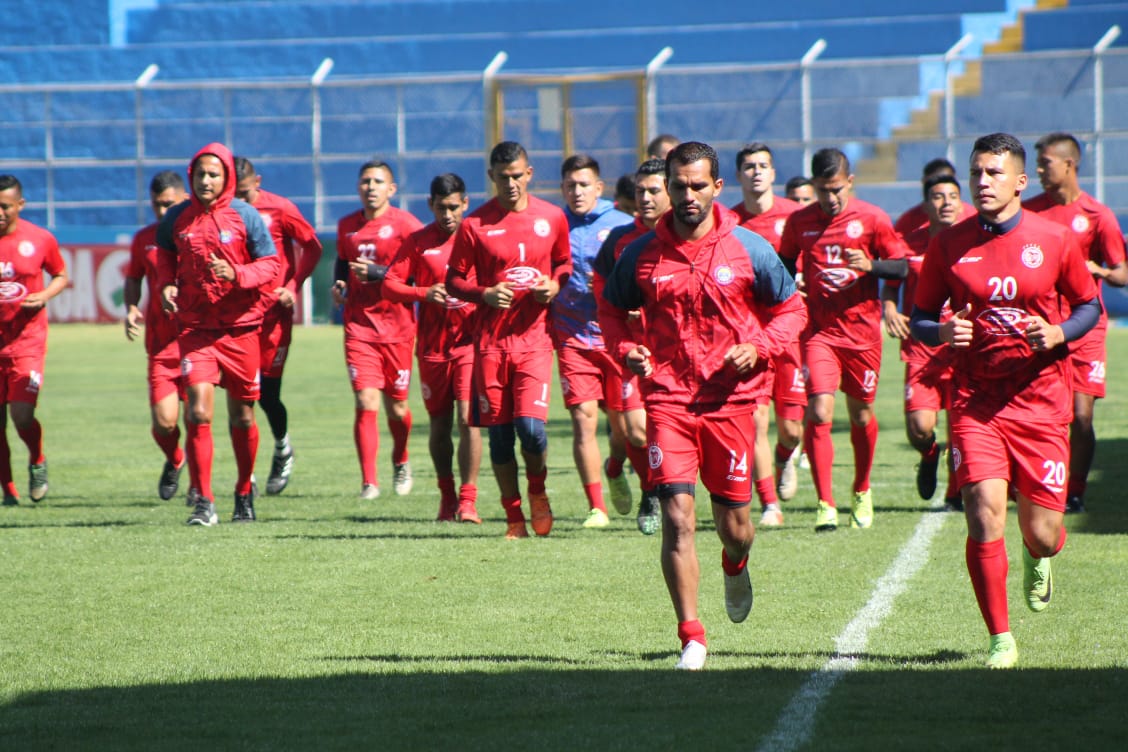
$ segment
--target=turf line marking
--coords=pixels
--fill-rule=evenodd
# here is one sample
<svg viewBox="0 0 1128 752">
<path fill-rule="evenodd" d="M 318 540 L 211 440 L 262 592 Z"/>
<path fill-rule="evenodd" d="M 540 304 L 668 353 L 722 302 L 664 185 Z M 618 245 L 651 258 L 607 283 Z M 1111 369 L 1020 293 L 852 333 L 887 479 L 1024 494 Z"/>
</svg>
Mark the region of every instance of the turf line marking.
<svg viewBox="0 0 1128 752">
<path fill-rule="evenodd" d="M 932 541 L 949 516 L 935 508 L 922 516 L 911 537 L 904 545 L 891 565 L 878 581 L 869 600 L 835 639 L 836 652 L 816 671 L 812 673 L 783 710 L 773 731 L 757 748 L 761 752 L 782 752 L 798 749 L 809 742 L 819 708 L 845 673 L 854 670 L 860 661 L 858 656 L 866 650 L 870 632 L 878 627 L 891 610 L 894 600 L 906 589 L 908 582 L 925 564 Z"/>
</svg>

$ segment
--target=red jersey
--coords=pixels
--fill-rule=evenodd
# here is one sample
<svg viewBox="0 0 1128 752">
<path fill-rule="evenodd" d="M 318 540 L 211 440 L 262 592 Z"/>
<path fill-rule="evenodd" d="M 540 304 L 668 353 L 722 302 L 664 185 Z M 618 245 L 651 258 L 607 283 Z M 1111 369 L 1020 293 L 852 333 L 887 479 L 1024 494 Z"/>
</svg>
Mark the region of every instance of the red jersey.
<svg viewBox="0 0 1128 752">
<path fill-rule="evenodd" d="M 606 281 L 624 249 L 633 241 L 652 231 L 641 219 L 636 217 L 632 223 L 615 228 L 605 240 L 593 265 L 592 288 L 597 304 L 597 319 L 599 304 L 603 297 Z M 638 310 L 639 316 L 628 320 L 627 325 L 635 341 L 642 341 L 643 324 L 642 319 L 642 312 Z"/>
<path fill-rule="evenodd" d="M 767 211 L 757 215 L 753 215 L 747 210 L 742 202 L 733 206 L 732 210 L 737 214 L 741 226 L 760 235 L 771 244 L 778 253 L 783 232 L 788 217 L 802 207 L 799 203 L 784 197 L 774 196 L 772 207 Z"/>
<path fill-rule="evenodd" d="M 350 272 L 344 310 L 345 336 L 363 341 L 377 343 L 393 343 L 409 341 L 415 334 L 415 321 L 413 305 L 407 303 L 387 301 L 383 298 L 380 282 L 362 281 Z M 339 258 L 349 262 L 362 259 L 371 263 L 390 266 L 407 238 L 423 226 L 412 214 L 390 205 L 383 214 L 371 220 L 366 219 L 363 209 L 348 215 L 338 222 L 337 250 Z"/>
<path fill-rule="evenodd" d="M 263 294 L 272 306 L 279 299 L 273 291 L 278 287 L 285 287 L 294 295 L 315 269 L 322 253 L 322 246 L 314 230 L 291 201 L 279 195 L 260 189 L 253 207 L 258 211 L 272 238 L 278 251 L 282 267 L 276 283 L 263 290 Z M 300 246 L 301 256 L 297 256 L 298 250 L 294 245 Z"/>
<path fill-rule="evenodd" d="M 158 248 L 156 237 L 158 223 L 154 223 L 139 230 L 133 237 L 130 250 L 130 257 L 125 272 L 125 277 L 138 280 L 145 279 L 148 290 L 148 301 L 144 312 L 145 328 L 145 348 L 148 355 L 156 355 L 178 338 L 179 326 L 174 316 L 163 310 L 158 282 Z"/>
<path fill-rule="evenodd" d="M 989 421 L 993 416 L 1042 423 L 1068 423 L 1072 417 L 1072 392 L 1068 371 L 1067 348 L 1060 347 L 1048 352 L 1033 352 L 1024 336 L 1026 318 L 1036 314 L 1051 324 L 1060 324 L 1066 317 L 1062 301 L 1074 306 L 1096 298 L 1097 290 L 1072 231 L 1030 212 L 1022 212 L 1016 227 L 1001 235 L 986 231 L 978 218 L 961 222 L 937 235 L 928 248 L 918 281 L 915 305 L 924 312 L 938 312 L 948 299 L 956 312 L 971 304 L 970 319 L 975 323 L 970 348 L 953 348 L 953 408 Z"/>
<path fill-rule="evenodd" d="M 444 306 L 425 301 L 427 290 L 437 283 L 445 283 L 450 255 L 453 248 L 455 235 L 448 235 L 434 222 L 413 234 L 403 243 L 384 280 L 382 293 L 386 300 L 408 303 L 419 302 L 416 347 L 417 357 L 421 360 L 447 361 L 463 350 L 472 346 L 468 322 L 475 308 L 473 304 L 449 294 Z"/>
<path fill-rule="evenodd" d="M 932 237 L 930 228 L 926 226 L 910 233 L 905 239 L 909 253 L 907 257 L 908 265 L 908 272 L 905 280 L 884 280 L 887 287 L 901 290 L 900 312 L 906 316 L 911 316 L 921 267 L 927 249 Z M 932 347 L 910 337 L 901 341 L 900 348 L 900 358 L 906 362 L 918 362 L 938 358 L 948 358 L 950 347 Z M 941 322 L 947 320 L 952 314 L 950 307 L 946 304 L 941 311 Z"/>
<path fill-rule="evenodd" d="M 553 343 L 548 326 L 548 306 L 538 302 L 530 292 L 538 277 L 545 274 L 558 280 L 572 269 L 568 222 L 561 208 L 531 195 L 524 211 L 507 211 L 493 198 L 465 218 L 456 235 L 449 263 L 448 290 L 465 299 L 480 300 L 482 290 L 507 280 L 516 294 L 509 309 L 497 309 L 484 304 L 478 306 L 475 323 L 476 343 L 479 352 L 521 352 L 553 350 Z M 476 274 L 476 283 L 470 283 L 471 276 Z"/>
<path fill-rule="evenodd" d="M 859 350 L 881 347 L 881 304 L 879 298 L 879 279 L 874 275 L 847 268 L 847 249 L 859 249 L 870 259 L 902 259 L 909 253 L 904 241 L 894 230 L 886 214 L 878 207 L 852 197 L 844 210 L 832 217 L 816 203 L 801 208 L 788 217 L 780 243 L 779 253 L 782 258 L 794 259 L 805 280 L 809 318 L 804 338 L 818 335 L 838 347 Z"/>
<path fill-rule="evenodd" d="M 921 203 L 905 211 L 894 223 L 894 229 L 904 237 L 919 229 L 929 227 L 930 219 L 925 206 Z M 976 211 L 973 205 L 961 201 L 961 207 L 960 212 L 956 219 L 956 223 L 975 215 Z"/>
<path fill-rule="evenodd" d="M 10 357 L 40 355 L 45 352 L 48 324 L 46 307 L 35 310 L 21 308 L 21 304 L 29 294 L 44 291 L 43 271 L 54 277 L 65 272 L 65 266 L 55 238 L 50 232 L 20 218 L 12 231 L 0 237 L 0 357 Z"/>
</svg>

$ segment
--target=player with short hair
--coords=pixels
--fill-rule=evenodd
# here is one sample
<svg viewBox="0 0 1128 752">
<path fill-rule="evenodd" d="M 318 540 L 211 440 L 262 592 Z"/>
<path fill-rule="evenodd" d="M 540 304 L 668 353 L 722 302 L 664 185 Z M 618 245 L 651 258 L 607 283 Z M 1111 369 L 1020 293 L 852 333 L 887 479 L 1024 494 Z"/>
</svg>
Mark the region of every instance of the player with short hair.
<svg viewBox="0 0 1128 752">
<path fill-rule="evenodd" d="M 657 136 L 650 141 L 647 146 L 647 152 L 648 158 L 666 159 L 671 150 L 681 143 L 680 139 L 676 136 L 668 133 L 664 133 Z"/>
<path fill-rule="evenodd" d="M 1113 212 L 1080 188 L 1078 173 L 1081 160 L 1081 146 L 1072 134 L 1057 132 L 1046 135 L 1036 143 L 1038 176 L 1044 192 L 1023 203 L 1024 208 L 1068 227 L 1077 235 L 1090 272 L 1097 281 L 1098 293 L 1103 281 L 1122 288 L 1128 281 L 1124 235 Z M 1069 345 L 1072 366 L 1073 416 L 1070 428 L 1070 461 L 1066 513 L 1085 511 L 1084 496 L 1096 446 L 1093 418 L 1096 399 L 1105 397 L 1106 342 L 1108 318 L 1103 306 L 1100 319 L 1092 331 Z"/>
<path fill-rule="evenodd" d="M 894 229 L 904 237 L 915 231 L 926 228 L 930 225 L 928 201 L 922 201 L 902 213 L 894 223 Z M 932 178 L 943 175 L 956 176 L 956 168 L 947 158 L 934 158 L 924 165 L 920 180 L 922 188 Z M 975 211 L 972 205 L 961 202 L 958 215 L 956 221 L 961 221 L 974 215 Z"/>
<path fill-rule="evenodd" d="M 124 273 L 123 302 L 126 309 L 125 335 L 132 342 L 140 333 L 140 326 L 144 321 L 151 420 L 151 434 L 166 458 L 158 481 L 158 496 L 163 500 L 171 499 L 177 492 L 186 456 L 179 444 L 180 403 L 186 396 L 180 377 L 179 326 L 176 319 L 163 310 L 157 280 L 158 245 L 156 241 L 157 227 L 169 208 L 188 199 L 184 179 L 175 171 L 165 170 L 154 175 L 149 186 L 150 203 L 156 221 L 139 230 L 132 238 L 129 261 Z M 140 308 L 142 279 L 147 282 L 150 293 L 145 313 Z"/>
<path fill-rule="evenodd" d="M 561 187 L 569 229 L 572 271 L 566 283 L 552 302 L 550 324 L 558 356 L 558 368 L 563 397 L 570 414 L 573 432 L 573 456 L 590 510 L 582 527 L 602 528 L 610 524 L 600 480 L 600 453 L 597 439 L 600 405 L 607 411 L 610 430 L 610 457 L 604 466 L 613 503 L 618 513 L 627 514 L 633 506 L 630 487 L 622 468 L 626 455 L 627 439 L 623 430 L 625 412 L 642 409 L 641 398 L 630 381 L 623 382 L 621 369 L 606 350 L 597 315 L 597 302 L 592 288 L 593 266 L 600 247 L 612 229 L 631 223 L 631 217 L 615 209 L 612 202 L 602 198 L 603 186 L 598 162 L 588 154 L 577 154 L 564 159 L 561 169 Z"/>
<path fill-rule="evenodd" d="M 267 305 L 260 333 L 262 375 L 259 404 L 266 414 L 275 443 L 270 473 L 266 485 L 266 494 L 280 494 L 287 486 L 292 473 L 294 456 L 288 431 L 288 412 L 280 397 L 282 376 L 292 338 L 293 311 L 300 289 L 316 268 L 322 253 L 322 245 L 313 228 L 290 200 L 261 188 L 262 179 L 249 159 L 236 156 L 235 161 L 237 179 L 236 196 L 254 207 L 263 219 L 279 252 L 282 270 L 273 287 L 263 292 Z"/>
<path fill-rule="evenodd" d="M 794 176 L 787 181 L 785 185 L 785 197 L 790 200 L 795 202 L 801 206 L 806 206 L 813 203 L 817 200 L 815 194 L 814 188 L 809 178 L 801 176 Z"/>
<path fill-rule="evenodd" d="M 878 279 L 902 279 L 907 275 L 906 247 L 882 210 L 850 195 L 854 180 L 846 154 L 829 147 L 816 152 L 811 161 L 812 183 L 819 200 L 789 216 L 780 243 L 780 254 L 791 271 L 801 270 L 810 319 L 801 343 L 809 400 L 802 437 L 818 496 L 815 531 L 836 530 L 838 518 L 832 487 L 834 448 L 831 432 L 836 392 L 841 389 L 846 395 L 855 467 L 850 527 L 869 528 L 874 520 L 870 478 L 878 435 L 878 424 L 872 407 L 879 379 L 882 351 Z"/>
<path fill-rule="evenodd" d="M 752 608 L 753 592 L 746 561 L 756 531 L 748 513 L 752 490 L 749 462 L 755 440 L 754 409 L 770 395 L 767 362 L 798 334 L 806 319 L 803 303 L 777 254 L 765 240 L 739 227 L 736 216 L 714 200 L 723 187 L 716 152 L 705 143 L 689 142 L 678 145 L 667 158 L 667 174 L 672 211 L 660 219 L 654 231 L 628 245 L 608 278 L 600 313 L 610 348 L 641 380 L 646 407 L 651 476 L 661 498 L 663 519 L 662 569 L 675 611 L 682 650 L 677 669 L 703 669 L 707 652 L 705 631 L 698 617 L 699 569 L 696 548 L 695 490 L 698 472 L 711 495 L 714 520 L 722 548 L 726 610 L 732 622 L 743 622 Z M 641 342 L 628 325 L 629 311 L 642 308 L 646 323 Z"/>
<path fill-rule="evenodd" d="M 252 479 L 259 438 L 253 407 L 259 396 L 260 371 L 258 339 L 265 306 L 261 289 L 276 278 L 281 268 L 278 253 L 258 212 L 235 196 L 236 176 L 233 157 L 225 145 L 213 142 L 199 150 L 188 165 L 191 199 L 171 207 L 157 228 L 157 277 L 164 310 L 177 315 L 181 328 L 178 338 L 182 376 L 188 399 L 186 415 L 188 464 L 191 481 L 189 501 L 195 503 L 188 525 L 210 526 L 218 522 L 211 485 L 213 451 L 211 426 L 214 410 L 214 388 L 219 383 L 226 388 L 229 430 L 237 466 L 232 522 L 251 522 L 256 520 Z"/>
<path fill-rule="evenodd" d="M 416 316 L 412 304 L 384 299 L 381 286 L 389 266 L 408 237 L 424 226 L 411 213 L 390 205 L 397 189 L 391 166 L 382 160 L 364 162 L 358 172 L 357 189 L 362 208 L 338 220 L 335 280 L 332 290 L 334 301 L 344 305 L 344 341 L 346 362 L 355 400 L 354 438 L 362 474 L 361 500 L 378 499 L 377 458 L 379 443 L 377 416 L 382 398 L 392 439 L 393 489 L 397 495 L 407 495 L 414 484 L 407 451 L 412 419 L 408 403 Z"/>
<path fill-rule="evenodd" d="M 458 298 L 477 303 L 472 424 L 488 427 L 490 457 L 507 520 L 506 539 L 528 538 L 518 479 L 515 443 L 519 438 L 525 467 L 533 531 L 541 537 L 549 534 L 554 522 L 545 486 L 547 471 L 547 436 L 545 429 L 548 411 L 553 345 L 548 323 L 549 305 L 569 279 L 572 270 L 567 221 L 561 209 L 528 193 L 528 186 L 534 172 L 525 149 L 517 142 L 502 141 L 490 151 L 488 174 L 497 196 L 466 216 L 456 234 L 446 280 L 447 290 Z"/>
<path fill-rule="evenodd" d="M 382 294 L 390 302 L 419 303 L 416 347 L 422 396 L 430 419 L 429 448 L 440 492 L 440 503 L 437 520 L 482 524 L 476 509 L 478 473 L 481 457 L 481 439 L 478 427 L 470 425 L 471 382 L 473 369 L 473 332 L 470 325 L 475 306 L 447 293 L 445 278 L 454 238 L 469 204 L 469 198 L 464 181 L 457 174 L 447 173 L 432 178 L 428 202 L 434 221 L 411 235 L 403 244 L 385 276 Z M 459 438 L 457 453 L 461 486 L 455 492 L 452 459 L 455 451 L 451 438 L 455 413 Z"/>
<path fill-rule="evenodd" d="M 55 238 L 50 232 L 19 217 L 26 203 L 20 181 L 13 174 L 0 175 L 0 471 L 0 483 L 3 487 L 3 506 L 18 505 L 19 496 L 12 474 L 6 428 L 9 414 L 19 436 L 29 451 L 29 496 L 34 503 L 46 498 L 48 490 L 47 463 L 43 446 L 43 428 L 34 415 L 43 381 L 48 325 L 46 302 L 61 292 L 68 284 L 65 266 Z M 44 286 L 44 271 L 52 278 Z"/>
<path fill-rule="evenodd" d="M 797 338 L 770 365 L 773 375 L 772 399 L 775 406 L 777 436 L 774 452 L 768 438 L 770 418 L 768 405 L 758 405 L 756 413 L 757 440 L 755 454 L 753 481 L 761 507 L 760 526 L 777 527 L 784 523 L 779 500 L 793 498 L 797 489 L 796 457 L 801 442 L 803 417 L 807 402 L 799 343 Z M 771 149 L 766 143 L 754 142 L 743 146 L 736 156 L 736 173 L 743 200 L 733 206 L 742 226 L 766 239 L 777 252 L 787 217 L 801 207 L 798 203 L 775 195 L 773 189 L 776 176 Z"/>
<path fill-rule="evenodd" d="M 635 176 L 632 172 L 621 176 L 616 183 L 614 202 L 615 208 L 624 213 L 633 216 L 637 214 L 637 206 L 635 198 Z"/>
<path fill-rule="evenodd" d="M 882 293 L 886 328 L 890 336 L 901 340 L 900 356 L 905 365 L 904 407 L 906 431 L 910 445 L 920 453 L 921 459 L 917 467 L 916 484 L 919 496 L 926 501 L 932 499 L 937 483 L 937 469 L 942 453 L 935 434 L 938 412 L 950 406 L 951 354 L 950 349 L 930 347 L 913 339 L 909 331 L 909 322 L 921 265 L 929 243 L 939 232 L 957 223 L 961 210 L 960 184 L 954 174 L 940 173 L 925 180 L 923 192 L 930 219 L 929 225 L 911 232 L 905 239 L 910 252 L 908 274 L 903 284 L 900 280 L 887 280 Z M 945 501 L 948 508 L 956 512 L 963 509 L 954 473 L 949 471 Z M 951 310 L 945 307 L 944 314 L 951 315 Z"/>
<path fill-rule="evenodd" d="M 1027 185 L 1024 146 L 1011 134 L 995 133 L 977 139 L 971 151 L 969 185 L 978 216 L 942 232 L 931 241 L 922 266 L 910 325 L 913 336 L 930 346 L 949 345 L 954 353 L 951 415 L 954 465 L 963 498 L 968 528 L 966 560 L 976 599 L 990 635 L 987 667 L 999 669 L 1015 666 L 1019 654 L 1009 626 L 1005 532 L 1009 488 L 1013 489 L 1023 543 L 1023 590 L 1028 607 L 1037 614 L 1048 606 L 1054 590 L 1050 559 L 1063 548 L 1066 538 L 1064 522 L 1071 408 L 1068 342 L 1077 341 L 1098 322 L 1102 304 L 1074 232 L 1021 207 L 1021 193 Z M 941 323 L 941 309 L 948 300 L 956 314 Z M 1062 301 L 1071 307 L 1066 318 Z"/>
</svg>

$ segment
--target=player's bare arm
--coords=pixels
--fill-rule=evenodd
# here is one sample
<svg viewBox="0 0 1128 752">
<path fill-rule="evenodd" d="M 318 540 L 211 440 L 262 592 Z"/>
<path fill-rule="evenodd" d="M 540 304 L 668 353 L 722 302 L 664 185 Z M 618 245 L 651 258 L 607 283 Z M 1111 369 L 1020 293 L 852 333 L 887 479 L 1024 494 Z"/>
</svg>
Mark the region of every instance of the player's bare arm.
<svg viewBox="0 0 1128 752">
<path fill-rule="evenodd" d="M 124 322 L 126 338 L 132 342 L 140 333 L 140 328 L 144 318 L 143 314 L 138 305 L 140 301 L 141 279 L 127 277 L 124 282 L 123 289 L 123 302 L 126 307 L 126 316 Z"/>
<path fill-rule="evenodd" d="M 509 283 L 504 281 L 486 288 L 482 292 L 482 298 L 485 303 L 491 307 L 499 309 L 507 309 L 511 307 L 514 299 L 514 294 Z"/>
<path fill-rule="evenodd" d="M 738 373 L 743 375 L 749 373 L 755 366 L 759 358 L 758 353 L 754 345 L 746 343 L 741 343 L 733 346 L 727 351 L 724 358 L 725 362 L 734 368 Z"/>
<path fill-rule="evenodd" d="M 651 357 L 651 352 L 643 345 L 636 345 L 625 354 L 624 361 L 626 365 L 632 373 L 642 377 L 649 377 L 653 372 L 653 363 Z"/>
<path fill-rule="evenodd" d="M 1112 267 L 1105 267 L 1091 260 L 1087 260 L 1086 263 L 1088 270 L 1093 277 L 1116 287 L 1124 287 L 1128 282 L 1128 262 L 1122 262 Z"/>
<path fill-rule="evenodd" d="M 903 340 L 908 339 L 910 335 L 909 326 L 909 318 L 899 311 L 896 301 L 885 299 L 883 302 L 883 317 L 887 331 L 890 337 Z"/>
<path fill-rule="evenodd" d="M 546 305 L 550 303 L 559 292 L 560 286 L 558 281 L 546 275 L 542 275 L 537 280 L 532 289 L 534 297 L 538 302 Z"/>
<path fill-rule="evenodd" d="M 26 298 L 21 302 L 20 307 L 26 310 L 39 310 L 46 306 L 47 301 L 59 294 L 67 286 L 68 279 L 64 271 L 60 273 L 52 278 L 49 284 L 41 291 L 28 294 Z"/>
</svg>

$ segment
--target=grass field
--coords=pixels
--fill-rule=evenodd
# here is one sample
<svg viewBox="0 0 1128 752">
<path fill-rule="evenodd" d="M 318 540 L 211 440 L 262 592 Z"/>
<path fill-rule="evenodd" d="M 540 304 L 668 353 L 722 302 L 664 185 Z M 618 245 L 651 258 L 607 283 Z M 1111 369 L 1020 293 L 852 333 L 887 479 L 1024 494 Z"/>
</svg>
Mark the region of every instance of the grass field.
<svg viewBox="0 0 1128 752">
<path fill-rule="evenodd" d="M 711 648 L 707 672 L 675 673 L 676 627 L 658 567 L 658 538 L 639 535 L 632 516 L 598 532 L 580 528 L 585 506 L 569 448 L 570 428 L 557 394 L 551 421 L 549 491 L 558 520 L 550 538 L 508 542 L 488 465 L 480 483 L 483 526 L 436 525 L 437 492 L 426 449 L 426 418 L 415 386 L 412 458 L 416 482 L 411 496 L 393 497 L 384 426 L 379 467 L 386 493 L 374 503 L 357 500 L 360 478 L 352 442 L 352 406 L 338 328 L 298 329 L 284 384 L 297 460 L 293 482 L 282 496 L 261 498 L 257 525 L 228 525 L 234 470 L 227 436 L 217 430 L 215 485 L 222 524 L 212 529 L 187 528 L 183 496 L 161 503 L 154 492 L 161 459 L 148 431 L 143 352 L 114 327 L 54 326 L 39 416 L 45 427 L 51 489 L 47 501 L 0 512 L 0 749 L 535 749 L 539 750 L 670 749 L 1124 749 L 1128 726 L 1121 700 L 1128 688 L 1128 593 L 1123 574 L 1128 565 L 1128 387 L 1128 330 L 1111 330 L 1109 349 L 1110 397 L 1097 406 L 1099 449 L 1084 515 L 1069 518 L 1070 542 L 1055 563 L 1056 598 L 1047 612 L 1034 616 L 1021 604 L 1019 542 L 1013 514 L 1008 528 L 1012 627 L 1020 648 L 1020 669 L 990 673 L 981 667 L 988 642 L 963 564 L 964 521 L 918 500 L 900 412 L 901 367 L 889 343 L 877 409 L 882 431 L 874 477 L 875 528 L 816 536 L 810 477 L 803 473 L 798 497 L 785 505 L 786 527 L 759 533 L 750 558 L 757 603 L 747 623 L 733 626 L 724 614 L 719 552 L 706 501 L 700 502 L 701 606 Z M 878 615 L 864 609 L 904 546 L 926 522 L 935 529 L 922 566 Z M 835 431 L 837 488 L 846 489 L 852 472 L 848 433 L 841 405 Z M 786 711 L 797 692 L 824 691 L 799 717 L 814 719 L 803 735 Z M 26 489 L 23 446 L 9 430 L 17 482 Z M 866 639 L 836 641 L 862 612 Z M 263 418 L 260 479 L 269 465 L 269 433 Z"/>
</svg>

